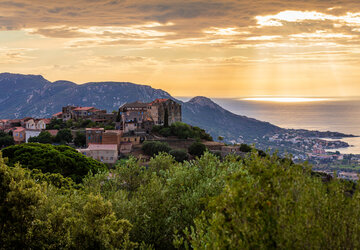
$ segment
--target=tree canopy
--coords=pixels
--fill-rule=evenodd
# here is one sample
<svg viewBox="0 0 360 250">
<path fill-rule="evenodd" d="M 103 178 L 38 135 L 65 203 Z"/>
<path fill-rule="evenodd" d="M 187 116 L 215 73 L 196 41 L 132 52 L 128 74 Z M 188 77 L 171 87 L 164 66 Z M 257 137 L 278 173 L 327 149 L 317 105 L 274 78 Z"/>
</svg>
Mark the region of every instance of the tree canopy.
<svg viewBox="0 0 360 250">
<path fill-rule="evenodd" d="M 91 172 L 94 173 L 100 172 L 106 170 L 106 166 L 99 162 L 83 155 L 71 147 L 60 145 L 62 146 L 55 146 L 47 144 L 33 143 L 28 143 L 26 144 L 16 145 L 5 148 L 2 150 L 4 157 L 8 157 L 9 165 L 12 166 L 19 162 L 24 167 L 31 169 L 38 169 L 45 173 L 47 172 L 52 173 L 59 173 L 66 177 L 69 177 L 76 182 L 81 182 L 82 178 Z"/>
<path fill-rule="evenodd" d="M 283 159 L 275 155 L 260 155 L 255 149 L 242 158 L 232 155 L 226 156 L 223 160 L 208 152 L 190 161 L 177 162 L 174 157 L 166 153 L 160 153 L 152 158 L 146 165 L 132 157 L 115 166 L 113 170 L 85 176 L 79 186 L 58 174 L 44 174 L 36 170 L 23 169 L 17 164 L 8 167 L 0 155 L 0 247 L 7 249 L 11 248 L 28 249 L 90 248 L 99 249 L 129 249 L 137 247 L 141 249 L 155 248 L 164 249 L 270 249 L 360 249 L 360 189 L 358 183 L 332 178 L 325 174 L 314 174 L 308 164 L 294 164 L 291 159 Z M 66 146 L 60 146 L 59 151 L 66 150 Z"/>
</svg>

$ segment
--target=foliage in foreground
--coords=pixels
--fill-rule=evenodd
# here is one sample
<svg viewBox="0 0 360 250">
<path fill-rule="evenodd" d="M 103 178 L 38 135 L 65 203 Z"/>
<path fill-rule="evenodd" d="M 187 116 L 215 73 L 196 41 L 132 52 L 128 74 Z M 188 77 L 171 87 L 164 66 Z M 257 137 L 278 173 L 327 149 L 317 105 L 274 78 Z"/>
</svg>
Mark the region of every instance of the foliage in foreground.
<svg viewBox="0 0 360 250">
<path fill-rule="evenodd" d="M 244 159 L 233 156 L 229 156 L 222 160 L 207 152 L 203 156 L 192 161 L 176 162 L 173 156 L 162 153 L 153 158 L 146 167 L 132 158 L 116 167 L 111 174 L 102 172 L 94 176 L 88 176 L 83 180 L 81 188 L 76 189 L 71 185 L 64 185 L 59 189 L 51 183 L 59 182 L 58 178 L 40 178 L 42 173 L 32 173 L 19 167 L 9 168 L 1 160 L 0 177 L 0 234 L 0 245 L 11 248 L 134 248 L 134 241 L 139 245 L 165 249 L 178 248 L 213 249 L 263 249 L 268 248 L 291 249 L 295 248 L 318 249 L 356 249 L 360 247 L 360 189 L 352 183 L 333 179 L 323 182 L 322 178 L 312 174 L 311 169 L 305 165 L 295 165 L 289 160 L 271 156 L 261 157 L 255 150 Z"/>
<path fill-rule="evenodd" d="M 0 249 L 131 249 L 136 245 L 129 240 L 129 233 L 131 229 L 131 225 L 128 221 L 116 218 L 111 203 L 99 195 L 89 194 L 72 188 L 66 189 L 59 189 L 48 183 L 32 177 L 30 170 L 16 166 L 12 168 L 6 166 L 0 154 Z"/>
<path fill-rule="evenodd" d="M 28 143 L 26 144 L 16 145 L 5 148 L 2 150 L 4 157 L 8 157 L 9 165 L 12 166 L 19 162 L 24 167 L 31 169 L 38 169 L 45 173 L 60 173 L 65 177 L 69 177 L 78 183 L 90 172 L 95 173 L 106 170 L 106 166 L 99 162 L 83 155 L 72 148 L 67 146 L 55 146 L 47 144 L 33 143 Z"/>
</svg>

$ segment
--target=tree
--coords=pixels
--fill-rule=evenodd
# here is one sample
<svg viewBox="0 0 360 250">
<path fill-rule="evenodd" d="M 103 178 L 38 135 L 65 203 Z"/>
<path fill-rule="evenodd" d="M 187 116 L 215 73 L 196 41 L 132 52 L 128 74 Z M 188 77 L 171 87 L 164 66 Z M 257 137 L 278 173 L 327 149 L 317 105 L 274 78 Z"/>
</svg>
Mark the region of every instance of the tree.
<svg viewBox="0 0 360 250">
<path fill-rule="evenodd" d="M 50 144 L 54 142 L 54 137 L 47 131 L 42 131 L 38 136 L 34 137 L 30 137 L 28 141 L 28 142 L 32 143 L 30 142 L 36 142 L 46 144 Z"/>
<path fill-rule="evenodd" d="M 55 142 L 62 143 L 68 143 L 72 142 L 73 138 L 72 134 L 70 129 L 61 129 L 61 131 L 60 129 L 55 137 Z"/>
<path fill-rule="evenodd" d="M 167 108 L 165 108 L 164 119 L 164 126 L 165 128 L 169 127 L 169 113 Z"/>
<path fill-rule="evenodd" d="M 206 150 L 206 146 L 203 143 L 199 142 L 194 142 L 193 145 L 192 143 L 188 149 L 188 151 L 191 155 L 201 157 L 199 156 L 203 155 Z"/>
<path fill-rule="evenodd" d="M 7 147 L 7 146 L 14 145 L 14 141 L 13 136 L 2 131 L 0 131 L 0 148 Z"/>
<path fill-rule="evenodd" d="M 224 140 L 224 137 L 220 136 L 219 135 L 218 139 L 220 142 Z"/>
<path fill-rule="evenodd" d="M 263 157 L 254 152 L 243 161 L 243 165 L 229 178 L 224 189 L 219 196 L 211 198 L 204 213 L 195 220 L 195 229 L 188 235 L 193 249 L 235 249 L 270 249 L 274 248 L 287 249 L 301 249 L 305 248 L 316 249 L 331 249 L 342 248 L 351 249 L 359 247 L 360 234 L 356 233 L 360 224 L 359 218 L 360 212 L 354 209 L 359 206 L 360 189 L 349 182 L 334 179 L 330 182 L 324 183 L 321 178 L 313 176 L 310 167 L 305 165 L 294 165 L 290 159 L 280 159 L 276 155 Z"/>
<path fill-rule="evenodd" d="M 76 147 L 85 147 L 86 145 L 86 137 L 85 133 L 79 131 L 77 132 L 76 133 L 76 137 L 75 135 L 74 143 Z"/>
<path fill-rule="evenodd" d="M 5 148 L 2 150 L 4 157 L 8 157 L 10 166 L 14 166 L 18 162 L 24 167 L 31 169 L 39 169 L 44 173 L 60 173 L 65 177 L 69 177 L 79 184 L 85 176 L 91 172 L 93 174 L 104 171 L 107 169 L 105 165 L 91 158 L 85 156 L 68 146 L 55 146 L 47 144 L 31 143 L 26 144 L 16 145 Z"/>
<path fill-rule="evenodd" d="M 146 155 L 153 156 L 161 152 L 166 152 L 166 153 L 170 152 L 171 149 L 167 143 L 165 143 L 157 141 L 145 141 L 142 146 L 142 150 Z"/>
<path fill-rule="evenodd" d="M 241 144 L 240 147 L 240 151 L 243 152 L 247 152 L 245 153 L 250 152 L 252 151 L 252 147 L 246 144 Z"/>
<path fill-rule="evenodd" d="M 187 152 L 184 150 L 179 149 L 175 150 L 172 150 L 168 153 L 173 156 L 177 162 L 183 162 L 187 160 L 188 160 L 189 157 L 188 156 Z"/>
</svg>

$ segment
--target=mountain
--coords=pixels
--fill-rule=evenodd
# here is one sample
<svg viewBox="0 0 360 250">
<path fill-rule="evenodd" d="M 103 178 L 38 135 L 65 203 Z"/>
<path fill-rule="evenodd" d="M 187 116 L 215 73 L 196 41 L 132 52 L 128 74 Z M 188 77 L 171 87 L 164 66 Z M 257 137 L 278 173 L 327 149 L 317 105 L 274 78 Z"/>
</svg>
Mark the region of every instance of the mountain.
<svg viewBox="0 0 360 250">
<path fill-rule="evenodd" d="M 280 132 L 284 132 L 284 129 L 268 123 L 244 116 L 237 115 L 226 110 L 208 98 L 204 97 L 196 97 L 183 104 L 183 121 L 189 124 L 203 128 L 211 134 L 215 138 L 222 135 L 227 141 L 236 140 L 240 137 L 247 142 L 253 142 L 254 139 L 261 137 L 267 134 L 272 134 Z"/>
<path fill-rule="evenodd" d="M 223 136 L 227 141 L 236 140 L 241 136 L 245 141 L 250 142 L 255 138 L 261 137 L 266 134 L 271 134 L 284 130 L 269 123 L 246 117 L 234 114 L 224 109 L 206 97 L 196 97 L 187 102 L 182 102 L 174 98 L 168 93 L 162 90 L 153 88 L 149 86 L 136 84 L 127 82 L 92 82 L 79 85 L 68 81 L 59 81 L 51 82 L 38 75 L 24 75 L 18 74 L 2 73 L 0 76 L 0 118 L 17 118 L 29 116 L 36 117 L 49 117 L 53 114 L 59 112 L 63 106 L 69 105 L 88 106 L 94 106 L 101 109 L 105 109 L 109 112 L 116 110 L 124 103 L 140 100 L 144 102 L 148 102 L 158 98 L 170 98 L 183 104 L 183 121 L 192 125 L 201 127 L 208 131 L 214 137 Z"/>
</svg>

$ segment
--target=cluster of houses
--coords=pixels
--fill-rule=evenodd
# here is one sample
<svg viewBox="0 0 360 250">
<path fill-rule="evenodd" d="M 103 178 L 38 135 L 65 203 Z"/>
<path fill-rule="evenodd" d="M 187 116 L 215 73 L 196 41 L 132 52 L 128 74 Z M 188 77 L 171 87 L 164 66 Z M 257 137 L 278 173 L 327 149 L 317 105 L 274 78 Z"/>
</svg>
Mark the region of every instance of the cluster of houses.
<svg viewBox="0 0 360 250">
<path fill-rule="evenodd" d="M 111 164 L 115 163 L 118 158 L 119 154 L 128 154 L 132 151 L 133 147 L 138 145 L 145 140 L 154 126 L 159 125 L 171 124 L 182 120 L 182 116 L 181 105 L 170 99 L 157 99 L 149 103 L 138 102 L 128 103 L 121 106 L 117 112 L 109 114 L 104 110 L 100 110 L 93 107 L 83 107 L 67 106 L 62 108 L 62 112 L 53 115 L 53 118 L 61 119 L 65 121 L 70 120 L 90 120 L 99 123 L 107 123 L 111 122 L 115 124 L 115 130 L 106 130 L 103 128 L 86 128 L 85 132 L 86 136 L 86 142 L 87 148 L 77 150 L 85 155 L 105 163 Z"/>
<path fill-rule="evenodd" d="M 51 120 L 47 118 L 35 118 L 28 117 L 20 119 L 4 119 L 0 120 L 0 130 L 7 133 L 12 132 L 15 144 L 19 144 L 23 143 L 28 142 L 29 138 L 37 136 L 42 132 L 40 131 L 46 130 L 46 126 L 50 123 Z M 49 130 L 50 134 L 56 135 L 57 130 Z"/>
</svg>

